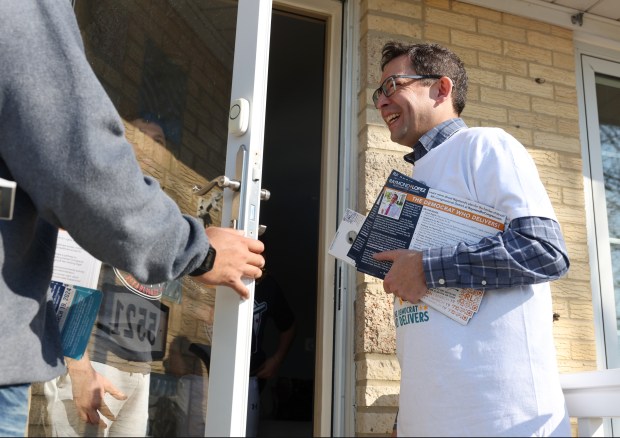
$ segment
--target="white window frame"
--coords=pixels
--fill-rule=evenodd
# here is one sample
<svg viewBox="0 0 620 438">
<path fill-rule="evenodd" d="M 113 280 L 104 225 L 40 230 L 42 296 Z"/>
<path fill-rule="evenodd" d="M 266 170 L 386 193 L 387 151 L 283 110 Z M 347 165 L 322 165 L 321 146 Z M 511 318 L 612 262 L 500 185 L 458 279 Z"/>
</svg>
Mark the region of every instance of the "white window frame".
<svg viewBox="0 0 620 438">
<path fill-rule="evenodd" d="M 598 369 L 620 368 L 620 358 L 617 347 L 617 332 L 612 336 L 605 336 L 605 327 L 609 330 L 616 327 L 615 303 L 610 253 L 605 194 L 602 184 L 602 170 L 600 136 L 596 106 L 595 83 L 595 72 L 620 77 L 620 52 L 605 51 L 582 44 L 576 45 L 577 84 L 583 165 L 585 200 L 591 280 L 597 352 Z"/>
<path fill-rule="evenodd" d="M 620 51 L 598 45 L 592 45 L 586 42 L 576 42 L 576 74 L 579 109 L 580 139 L 582 147 L 582 153 L 587 234 L 595 334 L 597 366 L 600 370 L 615 368 L 620 368 L 620 354 L 617 344 L 618 340 L 613 277 L 609 240 L 605 191 L 603 183 L 602 163 L 598 112 L 596 102 L 595 73 L 606 74 L 620 78 Z M 620 423 L 618 419 L 605 419 L 603 423 L 604 436 L 619 436 Z M 609 45 L 618 47 L 620 43 Z"/>
</svg>

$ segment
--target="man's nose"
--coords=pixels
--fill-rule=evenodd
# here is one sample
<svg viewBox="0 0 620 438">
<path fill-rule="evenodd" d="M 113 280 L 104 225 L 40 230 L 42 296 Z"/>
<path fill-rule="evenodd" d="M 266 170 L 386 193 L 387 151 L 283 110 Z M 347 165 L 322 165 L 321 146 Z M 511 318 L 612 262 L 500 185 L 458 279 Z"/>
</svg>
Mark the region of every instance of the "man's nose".
<svg viewBox="0 0 620 438">
<path fill-rule="evenodd" d="M 376 108 L 379 109 L 389 104 L 390 102 L 390 98 L 386 96 L 382 91 L 378 96 L 378 98 L 376 104 Z"/>
</svg>

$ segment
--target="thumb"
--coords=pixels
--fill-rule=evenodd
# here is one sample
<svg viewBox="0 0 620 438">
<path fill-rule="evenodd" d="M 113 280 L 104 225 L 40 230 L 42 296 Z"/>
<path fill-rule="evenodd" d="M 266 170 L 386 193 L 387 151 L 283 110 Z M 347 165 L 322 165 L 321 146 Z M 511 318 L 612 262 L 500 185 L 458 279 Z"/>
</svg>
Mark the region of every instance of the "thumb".
<svg viewBox="0 0 620 438">
<path fill-rule="evenodd" d="M 393 261 L 396 256 L 398 252 L 398 250 L 389 250 L 391 251 L 386 251 L 380 252 L 373 254 L 373 258 L 376 260 L 383 261 Z"/>
<path fill-rule="evenodd" d="M 104 386 L 104 388 L 105 392 L 110 394 L 113 397 L 118 400 L 125 400 L 127 399 L 127 395 L 126 395 L 109 381 L 107 381 Z"/>
</svg>

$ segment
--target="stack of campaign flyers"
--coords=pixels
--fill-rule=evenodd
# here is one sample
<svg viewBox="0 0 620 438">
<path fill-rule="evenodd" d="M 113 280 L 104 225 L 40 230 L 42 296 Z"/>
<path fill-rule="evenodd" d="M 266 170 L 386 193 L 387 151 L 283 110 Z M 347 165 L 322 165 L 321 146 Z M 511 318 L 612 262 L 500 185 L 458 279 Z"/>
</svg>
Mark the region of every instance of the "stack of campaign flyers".
<svg viewBox="0 0 620 438">
<path fill-rule="evenodd" d="M 453 246 L 461 242 L 476 243 L 485 238 L 502 232 L 506 225 L 506 214 L 477 202 L 433 189 L 393 169 L 367 217 L 352 210 L 347 210 L 330 246 L 328 253 L 354 266 L 360 272 L 383 279 L 391 267 L 391 262 L 376 261 L 372 256 L 376 253 L 389 250 L 406 248 L 419 251 L 431 247 Z M 485 291 L 465 288 L 441 287 L 430 289 L 421 301 L 460 324 L 466 325 L 478 310 Z"/>
</svg>

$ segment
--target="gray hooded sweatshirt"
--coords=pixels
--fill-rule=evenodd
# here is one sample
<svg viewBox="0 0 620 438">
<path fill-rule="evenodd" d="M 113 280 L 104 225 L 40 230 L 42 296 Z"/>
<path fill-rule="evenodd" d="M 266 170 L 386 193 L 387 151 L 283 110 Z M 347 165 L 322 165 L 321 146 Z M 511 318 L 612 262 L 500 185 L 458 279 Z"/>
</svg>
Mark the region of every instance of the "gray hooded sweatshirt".
<svg viewBox="0 0 620 438">
<path fill-rule="evenodd" d="M 125 140 L 122 121 L 85 58 L 82 41 L 70 0 L 1 0 L 0 5 L 0 178 L 16 181 L 18 188 L 12 221 L 0 221 L 0 341 L 0 386 L 49 380 L 65 372 L 58 328 L 51 300 L 47 292 L 51 277 L 58 227 L 66 229 L 76 242 L 98 259 L 132 273 L 139 280 L 150 283 L 165 281 L 180 277 L 198 267 L 205 257 L 209 245 L 202 223 L 191 217 L 182 215 L 177 206 L 161 189 L 156 181 L 143 175 L 130 144 Z"/>
</svg>

